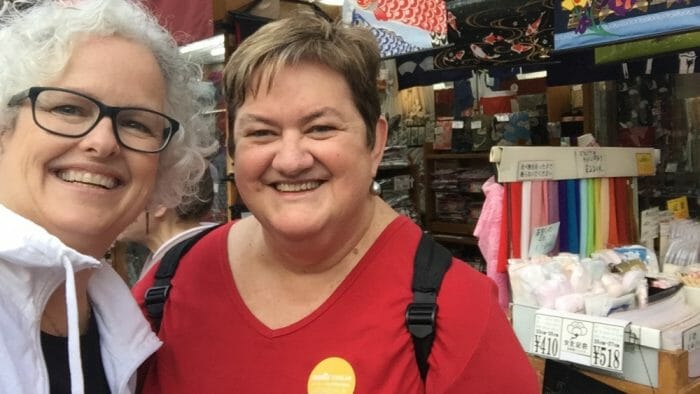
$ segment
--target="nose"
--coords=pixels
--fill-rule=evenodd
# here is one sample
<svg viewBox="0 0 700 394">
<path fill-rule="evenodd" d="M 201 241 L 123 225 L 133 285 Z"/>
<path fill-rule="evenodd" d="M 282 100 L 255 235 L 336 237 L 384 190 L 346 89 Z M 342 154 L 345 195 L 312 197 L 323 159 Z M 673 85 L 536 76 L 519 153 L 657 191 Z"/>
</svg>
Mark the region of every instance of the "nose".
<svg viewBox="0 0 700 394">
<path fill-rule="evenodd" d="M 284 132 L 279 142 L 279 148 L 275 154 L 272 163 L 272 168 L 282 174 L 289 176 L 297 175 L 301 173 L 312 166 L 314 160 L 313 156 L 309 151 L 306 145 L 303 133 Z"/>
<path fill-rule="evenodd" d="M 80 148 L 97 157 L 108 157 L 117 154 L 120 149 L 113 127 L 113 121 L 110 117 L 106 116 L 100 120 L 88 134 L 81 138 L 80 143 Z"/>
</svg>

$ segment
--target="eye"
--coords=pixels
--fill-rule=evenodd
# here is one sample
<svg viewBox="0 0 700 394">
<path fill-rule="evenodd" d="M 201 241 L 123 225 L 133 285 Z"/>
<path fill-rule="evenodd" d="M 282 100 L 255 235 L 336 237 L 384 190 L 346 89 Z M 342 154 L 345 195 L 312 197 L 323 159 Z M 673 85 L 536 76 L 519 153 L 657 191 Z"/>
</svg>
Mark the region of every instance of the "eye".
<svg viewBox="0 0 700 394">
<path fill-rule="evenodd" d="M 134 120 L 125 119 L 119 123 L 119 128 L 128 131 L 132 133 L 148 135 L 152 135 L 153 133 L 152 129 L 148 126 L 144 124 Z"/>
<path fill-rule="evenodd" d="M 83 107 L 72 105 L 67 104 L 63 105 L 59 105 L 50 109 L 50 112 L 57 115 L 66 116 L 86 116 L 86 111 Z"/>
<path fill-rule="evenodd" d="M 330 125 L 315 125 L 310 127 L 308 132 L 311 133 L 322 134 L 326 134 L 330 132 L 338 130 L 337 129 L 337 127 Z"/>
<path fill-rule="evenodd" d="M 260 130 L 253 130 L 249 131 L 245 134 L 247 137 L 258 138 L 274 135 L 272 131 L 263 129 L 258 129 Z"/>
</svg>

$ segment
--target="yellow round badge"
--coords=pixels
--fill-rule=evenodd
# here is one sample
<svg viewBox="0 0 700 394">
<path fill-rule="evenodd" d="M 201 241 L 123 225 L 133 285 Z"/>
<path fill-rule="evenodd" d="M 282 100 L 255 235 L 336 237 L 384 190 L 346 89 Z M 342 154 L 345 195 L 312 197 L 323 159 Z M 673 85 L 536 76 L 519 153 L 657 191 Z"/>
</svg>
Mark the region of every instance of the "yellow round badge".
<svg viewBox="0 0 700 394">
<path fill-rule="evenodd" d="M 356 379 L 354 371 L 351 365 L 344 359 L 337 357 L 331 357 L 325 359 L 318 363 L 312 371 L 309 377 L 307 386 L 308 394 L 353 394 L 355 389 Z"/>
</svg>

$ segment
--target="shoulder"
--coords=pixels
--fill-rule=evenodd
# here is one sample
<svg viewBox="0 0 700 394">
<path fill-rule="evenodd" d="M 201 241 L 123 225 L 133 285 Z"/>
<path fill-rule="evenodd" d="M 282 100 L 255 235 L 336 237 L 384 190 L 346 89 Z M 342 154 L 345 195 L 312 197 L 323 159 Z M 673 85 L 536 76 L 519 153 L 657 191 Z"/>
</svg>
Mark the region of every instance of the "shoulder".
<svg viewBox="0 0 700 394">
<path fill-rule="evenodd" d="M 196 242 L 184 256 L 180 260 L 177 270 L 179 277 L 183 275 L 181 271 L 187 271 L 187 266 L 195 264 L 189 263 L 220 255 L 226 256 L 226 239 L 231 226 L 236 222 L 229 222 L 214 227 L 203 228 L 203 231 L 211 230 Z M 143 305 L 144 293 L 154 284 L 156 272 L 160 266 L 162 258 L 150 268 L 150 269 L 131 289 L 133 295 L 136 299 L 139 305 Z"/>
<path fill-rule="evenodd" d="M 228 234 L 231 228 L 236 222 L 229 222 L 214 226 L 203 227 L 201 231 L 208 231 L 199 241 L 193 245 L 188 254 L 201 253 L 205 253 L 211 250 L 212 247 L 221 248 L 223 245 L 224 249 L 227 242 Z"/>
<path fill-rule="evenodd" d="M 463 261 L 457 258 L 453 258 L 452 263 L 444 278 L 438 294 L 438 302 L 442 313 L 448 316 L 461 324 L 470 324 L 472 333 L 479 333 L 479 328 L 486 329 L 485 324 L 488 317 L 493 312 L 494 302 L 497 298 L 497 291 L 493 282 L 484 274 L 479 272 Z"/>
</svg>

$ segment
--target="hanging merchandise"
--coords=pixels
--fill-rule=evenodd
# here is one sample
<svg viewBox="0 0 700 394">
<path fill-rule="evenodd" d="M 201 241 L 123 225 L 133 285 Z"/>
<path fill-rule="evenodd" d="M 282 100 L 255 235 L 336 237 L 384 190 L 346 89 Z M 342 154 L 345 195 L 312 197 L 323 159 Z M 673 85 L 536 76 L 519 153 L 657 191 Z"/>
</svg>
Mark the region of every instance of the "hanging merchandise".
<svg viewBox="0 0 700 394">
<path fill-rule="evenodd" d="M 445 4 L 443 0 L 350 0 L 343 3 L 343 18 L 345 23 L 367 27 L 371 30 L 378 42 L 382 57 L 388 57 L 446 45 L 447 34 Z"/>
<path fill-rule="evenodd" d="M 653 175 L 653 168 L 649 170 L 639 167 L 640 160 L 653 154 L 653 149 L 629 148 L 546 148 L 497 146 L 491 150 L 491 161 L 497 163 L 499 182 L 505 183 L 505 196 L 502 209 L 507 213 L 501 226 L 508 234 L 500 234 L 500 247 L 497 262 L 498 272 L 505 272 L 507 258 L 531 258 L 542 250 L 546 255 L 564 251 L 586 257 L 597 250 L 637 242 L 636 180 L 628 176 Z"/>
<path fill-rule="evenodd" d="M 438 68 L 471 67 L 483 67 L 506 64 L 540 62 L 547 60 L 553 47 L 552 31 L 553 21 L 553 7 L 552 0 L 493 0 L 481 1 L 459 0 L 447 0 L 448 21 L 448 39 L 454 46 L 439 51 L 435 56 L 435 63 Z"/>
<path fill-rule="evenodd" d="M 647 37 L 654 37 L 691 30 L 697 30 L 700 25 L 700 0 L 678 0 L 656 1 L 628 0 L 624 1 L 592 0 L 581 1 L 577 0 L 555 0 L 554 47 L 556 51 L 609 44 Z"/>
<path fill-rule="evenodd" d="M 505 188 L 496 182 L 494 177 L 490 177 L 481 188 L 485 194 L 485 199 L 480 216 L 474 230 L 474 234 L 478 239 L 478 245 L 482 255 L 486 261 L 486 273 L 488 277 L 492 279 L 498 288 L 499 300 L 499 304 L 503 310 L 507 310 L 509 305 L 510 295 L 508 287 L 508 278 L 506 273 L 498 269 L 498 259 L 500 238 L 505 232 L 500 223 L 505 223 L 504 219 L 506 210 L 501 209 L 505 200 Z"/>
</svg>

